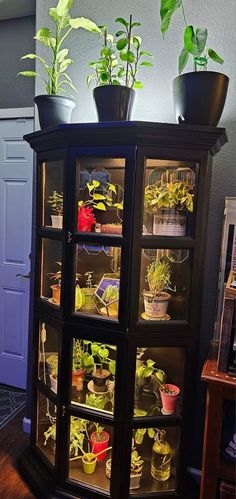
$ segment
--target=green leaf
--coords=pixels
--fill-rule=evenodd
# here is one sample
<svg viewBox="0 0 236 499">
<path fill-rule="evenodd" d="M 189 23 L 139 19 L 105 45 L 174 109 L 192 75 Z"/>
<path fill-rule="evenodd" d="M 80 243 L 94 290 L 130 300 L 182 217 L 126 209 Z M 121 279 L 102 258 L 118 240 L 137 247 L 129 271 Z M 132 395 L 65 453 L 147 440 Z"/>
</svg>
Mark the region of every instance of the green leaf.
<svg viewBox="0 0 236 499">
<path fill-rule="evenodd" d="M 161 20 L 161 32 L 164 36 L 167 31 L 169 27 L 172 16 L 177 9 L 181 6 L 182 0 L 161 0 L 160 14 Z"/>
<path fill-rule="evenodd" d="M 103 72 L 101 73 L 99 74 L 101 75 L 99 75 L 102 82 L 105 83 L 109 80 L 109 73 Z"/>
<path fill-rule="evenodd" d="M 59 68 L 59 72 L 62 73 L 73 63 L 75 62 L 72 59 L 68 58 L 66 59 L 61 63 Z"/>
<path fill-rule="evenodd" d="M 178 64 L 179 74 L 181 74 L 187 63 L 189 58 L 189 53 L 184 46 L 181 52 L 179 57 Z"/>
<path fill-rule="evenodd" d="M 123 18 L 119 17 L 115 19 L 115 22 L 118 22 L 122 24 L 127 27 L 129 26 L 129 23 Z"/>
<path fill-rule="evenodd" d="M 104 203 L 100 202 L 96 204 L 93 206 L 97 209 L 102 211 L 106 211 L 106 205 L 105 207 Z"/>
<path fill-rule="evenodd" d="M 148 435 L 152 440 L 155 436 L 155 430 L 152 428 L 148 428 Z"/>
<path fill-rule="evenodd" d="M 190 53 L 195 56 L 200 56 L 204 49 L 206 44 L 207 36 L 207 29 L 203 28 L 197 28 L 196 30 L 196 34 L 195 34 L 193 26 L 188 26 L 185 28 L 184 37 L 184 45 L 186 49 Z"/>
<path fill-rule="evenodd" d="M 113 206 L 121 210 L 123 210 L 123 203 L 114 203 L 114 205 Z"/>
<path fill-rule="evenodd" d="M 67 57 L 69 50 L 67 49 L 63 49 L 59 51 L 57 55 L 57 62 L 60 63 Z"/>
<path fill-rule="evenodd" d="M 138 49 L 140 48 L 142 40 L 141 37 L 135 36 L 137 37 L 133 37 L 131 41 L 135 48 Z"/>
<path fill-rule="evenodd" d="M 19 75 L 27 77 L 33 77 L 40 76 L 37 72 L 33 71 L 22 71 L 18 73 L 17 76 Z"/>
<path fill-rule="evenodd" d="M 121 51 L 120 54 L 120 59 L 123 61 L 127 61 L 128 59 L 128 55 L 127 50 L 123 50 L 125 51 Z"/>
<path fill-rule="evenodd" d="M 40 61 L 44 64 L 46 64 L 46 62 L 43 58 L 38 56 L 39 55 L 31 54 L 27 54 L 23 56 L 22 55 L 21 60 L 28 59 L 36 59 Z"/>
<path fill-rule="evenodd" d="M 198 50 L 199 56 L 204 51 L 206 44 L 208 33 L 206 28 L 197 28 L 196 31 L 196 40 L 198 48 Z"/>
<path fill-rule="evenodd" d="M 107 358 L 109 354 L 109 350 L 105 348 L 101 348 L 101 350 L 100 348 L 98 352 L 99 356 L 103 359 L 106 359 Z"/>
<path fill-rule="evenodd" d="M 104 47 L 101 52 L 101 57 L 108 57 L 110 54 L 110 50 L 106 47 Z"/>
<path fill-rule="evenodd" d="M 64 17 L 68 13 L 71 8 L 73 4 L 73 0 L 59 0 L 56 8 L 59 16 Z"/>
<path fill-rule="evenodd" d="M 126 37 L 127 38 L 123 38 L 118 41 L 116 45 L 117 49 L 119 50 L 123 50 L 128 44 L 128 38 Z"/>
<path fill-rule="evenodd" d="M 35 39 L 39 41 L 44 45 L 46 46 L 50 46 L 50 43 L 52 35 L 51 31 L 47 28 L 40 28 L 37 32 L 34 38 Z"/>
<path fill-rule="evenodd" d="M 141 23 L 139 22 L 133 22 L 131 25 L 132 28 L 136 26 L 141 26 Z"/>
<path fill-rule="evenodd" d="M 140 63 L 140 67 L 141 66 L 153 67 L 153 64 L 147 61 L 144 61 Z"/>
<path fill-rule="evenodd" d="M 141 56 L 145 55 L 153 58 L 154 57 L 150 52 L 146 51 L 141 51 L 140 54 Z"/>
<path fill-rule="evenodd" d="M 115 185 L 111 183 L 107 183 L 108 187 L 109 191 L 110 190 L 116 194 L 117 194 L 117 190 Z"/>
<path fill-rule="evenodd" d="M 131 63 L 135 62 L 135 56 L 133 52 L 131 51 L 127 51 L 127 57 L 129 62 Z"/>
<path fill-rule="evenodd" d="M 224 59 L 220 57 L 218 53 L 217 53 L 212 49 L 208 49 L 208 55 L 213 61 L 222 65 L 224 63 Z"/>
<path fill-rule="evenodd" d="M 136 89 L 134 88 L 144 88 L 143 84 L 139 81 L 135 81 L 132 87 L 132 88 Z"/>
<path fill-rule="evenodd" d="M 126 33 L 124 32 L 126 31 L 121 31 L 123 30 L 119 31 L 116 33 L 116 37 L 118 37 Z"/>
<path fill-rule="evenodd" d="M 96 188 L 100 187 L 100 182 L 96 180 L 93 180 L 92 185 Z"/>
<path fill-rule="evenodd" d="M 98 200 L 105 200 L 105 196 L 100 194 L 94 193 L 93 195 L 93 199 L 97 201 Z"/>
<path fill-rule="evenodd" d="M 92 21 L 89 19 L 82 17 L 79 18 L 71 19 L 69 21 L 70 26 L 75 29 L 82 28 L 86 30 L 91 32 L 95 32 L 100 33 L 101 31 L 99 27 Z"/>
<path fill-rule="evenodd" d="M 145 369 L 144 367 L 143 375 L 145 378 L 151 376 L 151 375 L 153 371 L 154 370 L 150 367 L 151 368 L 147 367 Z"/>
<path fill-rule="evenodd" d="M 117 361 L 113 360 L 109 362 L 109 369 L 112 375 L 115 376 L 116 372 L 116 362 Z"/>
<path fill-rule="evenodd" d="M 120 87 L 121 83 L 116 79 L 113 79 L 112 81 L 112 85 L 117 85 L 118 86 L 119 85 Z M 111 207 L 111 204 L 110 205 Z"/>
<path fill-rule="evenodd" d="M 87 78 L 87 83 L 88 87 L 89 87 L 91 83 L 95 78 L 95 76 L 93 75 L 88 75 Z"/>
<path fill-rule="evenodd" d="M 90 184 L 87 182 L 86 186 L 87 186 L 89 193 L 90 193 L 94 190 L 95 186 Z"/>
</svg>

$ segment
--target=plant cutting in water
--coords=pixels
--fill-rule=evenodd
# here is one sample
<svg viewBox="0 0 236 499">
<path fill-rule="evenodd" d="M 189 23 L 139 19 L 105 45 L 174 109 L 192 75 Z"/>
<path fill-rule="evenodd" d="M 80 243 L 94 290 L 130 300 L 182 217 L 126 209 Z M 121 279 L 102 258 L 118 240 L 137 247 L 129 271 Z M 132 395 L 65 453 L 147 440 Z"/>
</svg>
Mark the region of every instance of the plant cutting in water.
<svg viewBox="0 0 236 499">
<path fill-rule="evenodd" d="M 161 0 L 160 12 L 161 22 L 161 31 L 164 37 L 170 24 L 172 17 L 176 11 L 180 9 L 182 13 L 185 27 L 184 32 L 184 46 L 179 57 L 178 67 L 179 65 L 179 74 L 181 74 L 185 67 L 188 61 L 191 55 L 193 59 L 194 72 L 201 69 L 207 69 L 207 64 L 209 59 L 221 65 L 225 62 L 213 49 L 209 48 L 207 50 L 206 45 L 208 36 L 208 32 L 206 28 L 195 28 L 187 23 L 183 0 Z"/>
</svg>

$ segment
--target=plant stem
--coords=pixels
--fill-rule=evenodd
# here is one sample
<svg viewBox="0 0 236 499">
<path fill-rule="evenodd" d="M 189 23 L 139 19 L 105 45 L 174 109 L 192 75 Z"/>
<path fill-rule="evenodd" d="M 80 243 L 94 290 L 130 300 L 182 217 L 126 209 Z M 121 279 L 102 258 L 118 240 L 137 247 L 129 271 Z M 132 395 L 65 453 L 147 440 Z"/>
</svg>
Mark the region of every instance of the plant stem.
<svg viewBox="0 0 236 499">
<path fill-rule="evenodd" d="M 184 9 L 183 0 L 182 0 L 181 5 L 183 15 L 185 24 L 187 27 L 187 22 L 185 13 Z"/>
<path fill-rule="evenodd" d="M 131 41 L 132 21 L 132 14 L 130 14 L 130 18 L 128 32 L 128 46 L 127 53 L 129 57 L 129 55 Z M 125 77 L 126 86 L 128 86 L 128 74 L 129 62 L 127 57 L 126 72 L 126 79 Z"/>
</svg>

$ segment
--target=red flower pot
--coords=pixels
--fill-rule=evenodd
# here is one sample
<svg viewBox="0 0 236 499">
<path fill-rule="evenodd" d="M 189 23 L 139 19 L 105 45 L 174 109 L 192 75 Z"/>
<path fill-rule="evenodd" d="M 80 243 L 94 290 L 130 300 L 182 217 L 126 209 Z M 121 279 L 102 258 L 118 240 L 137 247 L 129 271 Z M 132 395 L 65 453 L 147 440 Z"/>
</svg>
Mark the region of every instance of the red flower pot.
<svg viewBox="0 0 236 499">
<path fill-rule="evenodd" d="M 97 432 L 93 432 L 90 437 L 91 452 L 95 454 L 96 454 L 103 450 L 105 451 L 97 457 L 98 462 L 99 461 L 105 460 L 107 453 L 105 450 L 108 447 L 110 436 L 106 431 L 102 431 L 102 433 L 98 436 Z"/>
<path fill-rule="evenodd" d="M 162 410 L 163 413 L 168 415 L 172 414 L 176 412 L 176 404 L 180 390 L 178 387 L 172 384 L 165 384 L 160 387 L 160 393 L 163 407 Z"/>
<path fill-rule="evenodd" d="M 92 226 L 96 224 L 96 220 L 93 212 L 93 208 L 91 208 L 84 206 L 80 206 L 78 210 L 78 219 L 77 230 L 80 232 L 91 232 L 91 230 Z"/>
</svg>

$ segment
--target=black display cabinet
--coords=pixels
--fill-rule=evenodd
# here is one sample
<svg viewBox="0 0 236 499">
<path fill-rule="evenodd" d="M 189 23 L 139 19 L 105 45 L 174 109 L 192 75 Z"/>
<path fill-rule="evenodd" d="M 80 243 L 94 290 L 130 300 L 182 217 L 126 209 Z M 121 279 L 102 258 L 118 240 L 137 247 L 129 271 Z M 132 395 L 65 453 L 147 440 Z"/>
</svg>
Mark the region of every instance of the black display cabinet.
<svg viewBox="0 0 236 499">
<path fill-rule="evenodd" d="M 198 331 L 212 159 L 226 141 L 224 129 L 143 122 L 111 123 L 62 125 L 28 135 L 24 137 L 37 153 L 37 208 L 36 275 L 34 307 L 33 378 L 33 406 L 31 447 L 21 456 L 20 465 L 39 497 L 136 498 L 190 497 L 184 491 L 186 467 L 189 452 L 188 429 L 191 425 L 190 396 L 194 390 L 191 377 L 195 339 Z"/>
</svg>

